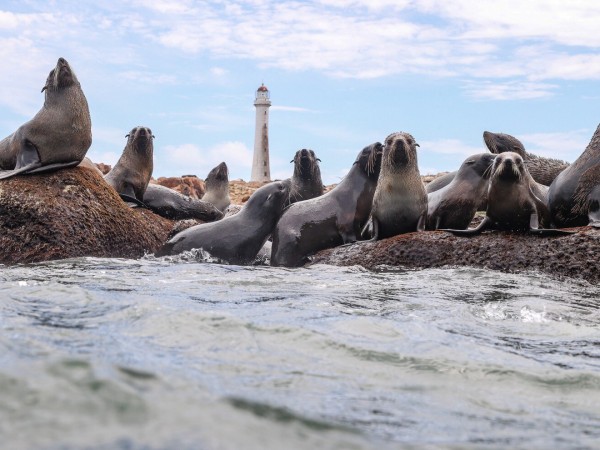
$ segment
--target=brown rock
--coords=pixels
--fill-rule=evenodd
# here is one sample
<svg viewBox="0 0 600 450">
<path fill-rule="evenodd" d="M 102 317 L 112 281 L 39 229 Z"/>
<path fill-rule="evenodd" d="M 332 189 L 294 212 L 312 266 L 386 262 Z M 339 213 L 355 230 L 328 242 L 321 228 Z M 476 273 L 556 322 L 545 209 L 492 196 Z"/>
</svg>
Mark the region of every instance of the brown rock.
<svg viewBox="0 0 600 450">
<path fill-rule="evenodd" d="M 205 189 L 204 182 L 193 175 L 188 175 L 183 177 L 161 177 L 156 180 L 151 180 L 151 181 L 174 190 L 182 194 L 195 199 L 200 199 L 204 195 Z"/>
<path fill-rule="evenodd" d="M 0 181 L 0 263 L 8 264 L 25 263 L 84 256 L 136 258 L 155 251 L 162 246 L 173 227 L 173 222 L 142 208 L 129 208 L 118 195 L 96 172 L 83 168 L 72 168 L 46 174 L 19 176 Z"/>
<path fill-rule="evenodd" d="M 105 175 L 109 173 L 112 167 L 110 165 L 102 163 L 95 163 L 96 167 Z"/>
<path fill-rule="evenodd" d="M 591 227 L 572 228 L 575 234 L 557 237 L 541 237 L 529 234 L 497 231 L 487 232 L 471 237 L 458 237 L 442 231 L 431 231 L 405 234 L 372 243 L 361 243 L 322 251 L 314 257 L 314 262 L 341 266 L 358 265 L 371 269 L 384 265 L 412 268 L 424 268 L 450 266 L 468 266 L 491 269 L 507 272 L 539 271 L 561 278 L 578 278 L 596 284 L 600 281 L 600 267 L 596 258 L 589 256 L 600 254 L 600 229 Z"/>
</svg>

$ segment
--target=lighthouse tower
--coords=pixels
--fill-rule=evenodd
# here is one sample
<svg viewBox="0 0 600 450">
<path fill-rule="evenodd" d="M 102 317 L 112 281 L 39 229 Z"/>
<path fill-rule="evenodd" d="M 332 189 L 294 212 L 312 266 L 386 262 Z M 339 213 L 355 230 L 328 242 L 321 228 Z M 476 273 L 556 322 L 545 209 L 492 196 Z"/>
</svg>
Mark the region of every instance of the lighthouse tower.
<svg viewBox="0 0 600 450">
<path fill-rule="evenodd" d="M 250 181 L 260 181 L 258 182 L 270 181 L 269 149 L 268 134 L 268 128 L 269 108 L 271 104 L 269 92 L 266 86 L 263 83 L 257 90 L 254 105 L 256 108 L 256 122 L 255 133 L 254 152 L 252 169 Z"/>
</svg>

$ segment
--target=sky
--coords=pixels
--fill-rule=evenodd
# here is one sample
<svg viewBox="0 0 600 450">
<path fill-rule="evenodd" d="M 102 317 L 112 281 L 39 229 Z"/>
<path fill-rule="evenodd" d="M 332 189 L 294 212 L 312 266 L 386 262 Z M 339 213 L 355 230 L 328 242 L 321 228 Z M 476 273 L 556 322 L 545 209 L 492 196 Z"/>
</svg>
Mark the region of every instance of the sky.
<svg viewBox="0 0 600 450">
<path fill-rule="evenodd" d="M 572 162 L 583 152 L 600 121 L 600 2 L 593 0 L 335 0 L 291 1 L 281 0 L 179 1 L 174 0 L 68 1 L 0 0 L 0 139 L 12 133 L 39 110 L 45 98 L 40 91 L 59 56 L 68 60 L 78 77 L 91 109 L 93 143 L 87 155 L 95 162 L 116 163 L 126 143 L 125 135 L 136 125 L 150 126 L 154 134 L 154 177 L 194 174 L 202 178 L 222 160 L 228 164 L 231 179 L 250 179 L 255 125 L 254 96 L 262 82 L 269 88 L 272 104 L 269 112 L 271 177 L 278 180 L 292 176 L 291 160 L 298 149 L 312 148 L 320 159 L 324 184 L 336 183 L 347 173 L 360 149 L 397 131 L 410 132 L 419 144 L 418 162 L 421 175 L 457 169 L 467 156 L 486 151 L 482 137 L 483 130 L 508 133 L 520 139 L 528 151 Z"/>
</svg>

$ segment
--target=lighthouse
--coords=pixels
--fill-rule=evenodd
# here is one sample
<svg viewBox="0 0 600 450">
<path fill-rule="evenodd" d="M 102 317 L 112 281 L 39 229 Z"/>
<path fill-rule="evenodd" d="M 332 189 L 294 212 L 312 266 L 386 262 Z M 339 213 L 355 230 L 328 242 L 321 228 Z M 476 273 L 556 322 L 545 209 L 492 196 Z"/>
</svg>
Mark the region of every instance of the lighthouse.
<svg viewBox="0 0 600 450">
<path fill-rule="evenodd" d="M 268 132 L 269 107 L 271 106 L 269 91 L 265 85 L 261 84 L 256 93 L 254 105 L 256 109 L 256 120 L 255 133 L 254 152 L 252 169 L 250 181 L 256 181 L 261 182 L 270 181 L 269 149 Z"/>
</svg>

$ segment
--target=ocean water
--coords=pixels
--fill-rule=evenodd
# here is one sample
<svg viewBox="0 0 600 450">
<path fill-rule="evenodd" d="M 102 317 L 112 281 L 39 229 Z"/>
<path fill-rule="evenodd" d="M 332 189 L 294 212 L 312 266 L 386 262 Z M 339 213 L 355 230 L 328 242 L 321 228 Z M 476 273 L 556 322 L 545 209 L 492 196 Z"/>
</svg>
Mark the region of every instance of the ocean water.
<svg viewBox="0 0 600 450">
<path fill-rule="evenodd" d="M 5 449 L 251 449 L 520 448 L 598 448 L 600 444 L 600 288 L 583 282 L 558 281 L 541 274 L 507 274 L 471 268 L 420 270 L 340 268 L 321 265 L 299 269 L 230 266 L 198 261 L 191 255 L 183 257 L 133 260 L 85 258 L 0 268 L 0 448 Z"/>
</svg>

